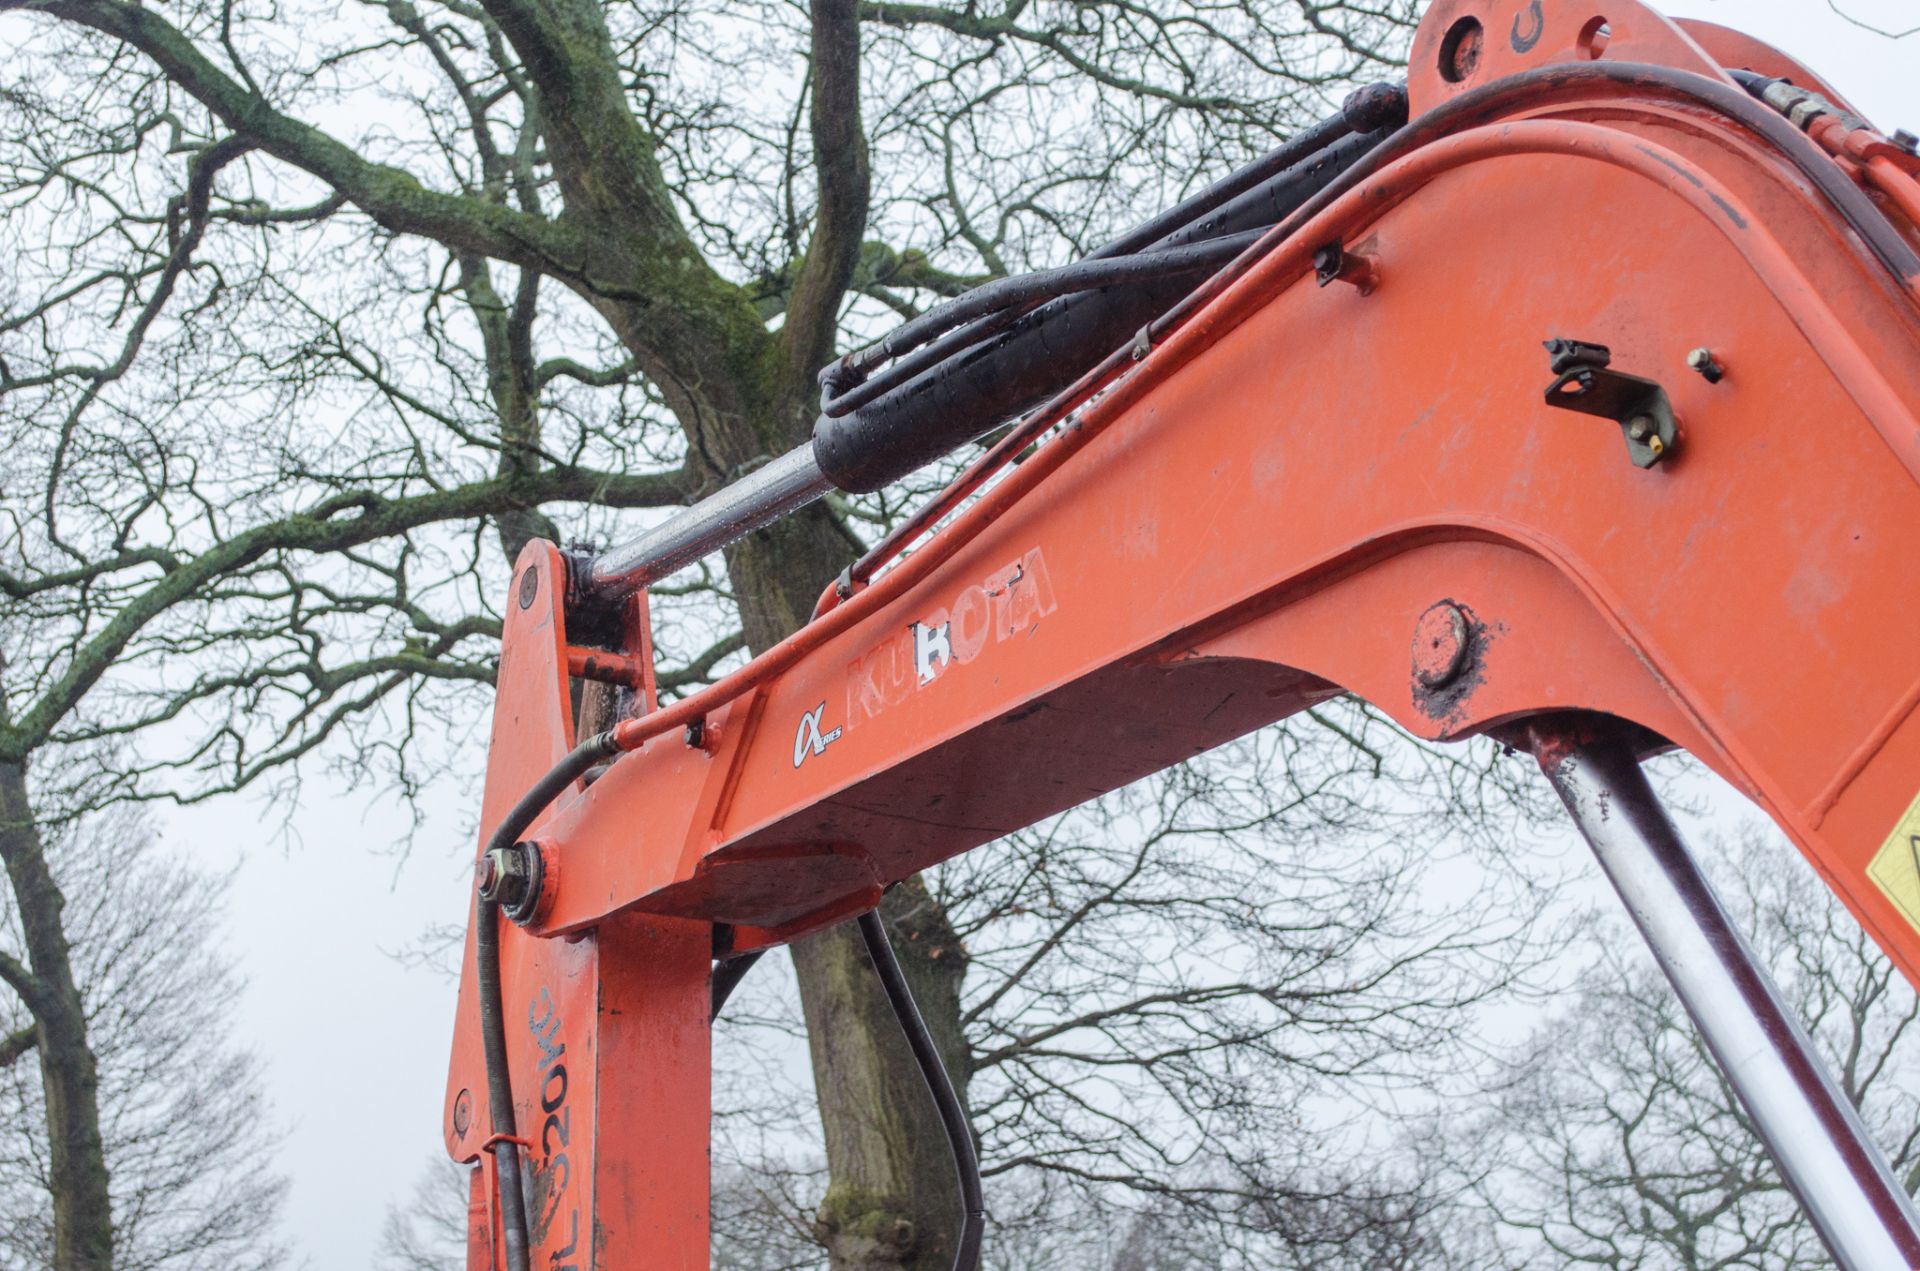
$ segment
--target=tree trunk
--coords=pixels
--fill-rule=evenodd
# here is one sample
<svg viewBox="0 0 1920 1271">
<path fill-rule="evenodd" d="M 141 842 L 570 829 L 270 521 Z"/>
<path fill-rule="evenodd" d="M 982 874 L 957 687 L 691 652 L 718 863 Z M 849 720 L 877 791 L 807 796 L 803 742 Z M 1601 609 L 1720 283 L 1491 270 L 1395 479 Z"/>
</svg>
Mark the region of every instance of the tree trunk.
<svg viewBox="0 0 1920 1271">
<path fill-rule="evenodd" d="M 946 1271 L 951 1266 L 961 1220 L 953 1162 L 935 1108 L 878 984 L 859 935 L 848 923 L 793 945 L 830 1169 L 830 1186 L 814 1226 L 836 1269 Z M 966 961 L 946 916 L 917 877 L 888 894 L 881 911 L 917 1002 L 963 1099 L 969 1072 L 958 999 Z"/>
<path fill-rule="evenodd" d="M 814 1224 L 835 1271 L 948 1271 L 962 1221 L 957 1181 L 940 1119 L 853 925 L 845 923 L 796 943 L 791 950 L 802 1000 L 829 1171 L 829 1190 Z M 751 649 L 757 653 L 805 622 L 824 584 L 846 565 L 850 540 L 823 509 L 816 508 L 748 537 L 728 552 L 729 569 Z M 959 1008 L 965 956 L 945 912 L 917 878 L 891 891 L 882 907 L 903 971 L 963 1101 L 970 1072 Z"/>
<path fill-rule="evenodd" d="M 34 1017 L 44 1094 L 54 1224 L 53 1271 L 109 1271 L 113 1264 L 113 1232 L 107 1170 L 100 1131 L 97 1064 L 87 1036 L 87 1023 L 62 922 L 65 901 L 47 865 L 43 840 L 32 814 L 24 763 L 0 760 L 0 857 L 7 869 L 25 938 L 26 967 L 9 968 L 24 979 L 14 984 Z"/>
</svg>

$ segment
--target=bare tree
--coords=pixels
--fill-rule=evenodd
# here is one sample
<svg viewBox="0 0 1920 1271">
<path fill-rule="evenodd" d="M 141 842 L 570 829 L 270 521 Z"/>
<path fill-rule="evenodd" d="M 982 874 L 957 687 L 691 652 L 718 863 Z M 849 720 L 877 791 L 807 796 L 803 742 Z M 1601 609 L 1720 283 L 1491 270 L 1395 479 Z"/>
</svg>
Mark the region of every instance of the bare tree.
<svg viewBox="0 0 1920 1271">
<path fill-rule="evenodd" d="M 1793 1271 L 1831 1266 L 1830 1258 L 1791 1198 L 1688 1018 L 1635 936 L 1618 919 L 1600 925 L 1591 966 L 1564 1008 L 1547 1021 L 1508 1074 L 1511 1084 L 1491 1124 L 1473 1127 L 1462 1143 L 1463 1163 L 1503 1240 L 1506 1265 Z M 1911 1191 L 1920 1187 L 1920 1003 L 1898 972 L 1778 833 L 1748 824 L 1730 841 L 1715 844 L 1713 877 L 1730 911 L 1810 1030 L 1819 1050 Z"/>
<path fill-rule="evenodd" d="M 96 1068 L 99 1142 L 109 1184 L 111 1236 L 118 1267 L 172 1271 L 203 1267 L 266 1268 L 281 1262 L 274 1232 L 284 1187 L 270 1161 L 278 1142 L 261 1092 L 255 1060 L 229 1041 L 239 984 L 213 944 L 224 881 L 193 868 L 153 837 L 141 814 L 125 808 L 45 827 L 41 836 L 48 870 L 69 900 L 61 916 L 74 952 L 72 971 Z M 21 1271 L 50 1267 L 56 1243 L 49 1194 L 59 1184 L 50 1137 L 62 1124 L 47 1104 L 63 1087 L 34 1070 L 50 1028 L 28 993 L 0 1000 L 0 1120 L 9 1128 L 0 1142 L 0 1266 Z M 0 906 L 0 959 L 18 971 L 26 944 L 23 909 Z"/>
<path fill-rule="evenodd" d="M 1433 823 L 1433 806 L 1475 807 L 1499 835 L 1540 811 L 1528 769 L 1489 746 L 1452 754 L 1413 747 L 1363 706 L 1330 704 L 1322 728 L 1277 728 L 931 871 L 923 899 L 949 916 L 957 939 L 931 948 L 904 906 L 896 937 L 936 963 L 962 963 L 960 1018 L 991 1215 L 989 1266 L 1108 1267 L 1130 1247 L 1169 1260 L 1176 1244 L 1213 1267 L 1439 1267 L 1441 1177 L 1408 1110 L 1475 1093 L 1489 1076 L 1478 1017 L 1489 1002 L 1511 1007 L 1561 942 L 1549 918 L 1553 871 L 1528 864 L 1514 842 L 1446 834 Z M 725 1106 L 717 1152 L 733 1183 L 716 1198 L 717 1224 L 732 1248 L 755 1251 L 770 1266 L 819 1266 L 804 1238 L 820 1185 L 812 1149 L 791 1130 L 806 1085 L 784 1079 L 800 1029 L 780 985 L 749 986 L 728 1013 L 721 1056 Z"/>
<path fill-rule="evenodd" d="M 389 1210 L 383 1229 L 376 1262 L 377 1271 L 466 1271 L 469 1171 L 443 1158 L 435 1158 L 423 1171 L 408 1201 Z"/>
<path fill-rule="evenodd" d="M 992 1174 L 1046 1173 L 1111 1206 L 1177 1203 L 1253 1264 L 1325 1260 L 1375 1227 L 1399 1228 L 1407 1190 L 1389 1161 L 1354 1162 L 1339 1128 L 1412 1088 L 1461 1082 L 1471 1067 L 1476 1008 L 1522 983 L 1543 952 L 1531 944 L 1542 906 L 1535 882 L 1468 843 L 1425 831 L 1432 806 L 1476 807 L 1488 824 L 1511 828 L 1529 789 L 1519 764 L 1504 771 L 1493 748 L 1452 756 L 1410 747 L 1364 707 L 1337 705 L 1322 714 L 1341 731 L 1275 728 L 1028 836 L 1019 849 L 955 861 L 937 876 L 937 887 L 969 948 L 972 971 L 962 1017 L 971 1030 L 976 1114 Z M 1482 786 L 1476 798 L 1459 789 L 1463 768 Z"/>
</svg>

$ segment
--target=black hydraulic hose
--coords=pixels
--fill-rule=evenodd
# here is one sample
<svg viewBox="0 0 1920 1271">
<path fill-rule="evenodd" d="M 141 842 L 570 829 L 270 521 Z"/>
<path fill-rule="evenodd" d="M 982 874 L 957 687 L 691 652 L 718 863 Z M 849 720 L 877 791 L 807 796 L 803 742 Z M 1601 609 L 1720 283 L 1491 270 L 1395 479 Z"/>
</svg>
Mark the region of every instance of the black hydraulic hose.
<svg viewBox="0 0 1920 1271">
<path fill-rule="evenodd" d="M 1768 104 L 1750 95 L 1751 88 L 1740 88 L 1698 72 L 1654 64 L 1602 62 L 1549 65 L 1512 75 L 1461 95 L 1422 116 L 1354 170 L 1361 179 L 1408 150 L 1451 130 L 1491 121 L 1519 100 L 1545 107 L 1556 92 L 1583 95 L 1598 85 L 1655 93 L 1729 118 L 1779 151 L 1809 181 L 1879 262 L 1899 279 L 1920 278 L 1920 257 L 1845 171 L 1803 131 Z M 1751 72 L 1729 71 L 1730 77 L 1744 82 Z"/>
<path fill-rule="evenodd" d="M 717 1020 L 733 992 L 746 975 L 764 954 L 764 950 L 757 950 L 725 960 L 712 972 L 711 987 L 710 1023 Z"/>
<path fill-rule="evenodd" d="M 1749 91 L 1696 71 L 1653 64 L 1599 61 L 1545 66 L 1503 77 L 1454 98 L 1415 119 L 1353 165 L 1333 185 L 1301 206 L 1295 220 L 1300 223 L 1405 154 L 1454 132 L 1496 121 L 1518 103 L 1539 110 L 1549 109 L 1559 93 L 1585 101 L 1599 87 L 1661 96 L 1726 117 L 1776 149 L 1805 177 L 1862 243 L 1897 279 L 1920 278 L 1920 256 L 1842 168 L 1801 129 Z M 1751 73 L 1729 72 L 1737 80 Z"/>
<path fill-rule="evenodd" d="M 499 949 L 499 905 L 481 899 L 476 906 L 475 954 L 479 1017 L 492 1130 L 495 1136 L 509 1136 L 491 1144 L 497 1167 L 502 1233 L 508 1271 L 529 1271 L 529 1239 L 518 1147 L 510 1138 L 518 1133 L 506 1052 Z"/>
<path fill-rule="evenodd" d="M 1379 83 L 1356 90 L 1338 113 L 1307 128 L 1263 156 L 1101 246 L 1075 265 L 1136 254 L 1173 236 L 1356 131 L 1369 132 L 1405 123 L 1406 96 L 1403 84 Z M 857 394 L 847 391 L 862 382 L 872 366 L 913 346 L 901 340 L 904 327 L 880 342 L 829 364 L 821 373 L 824 415 L 835 418 L 855 409 L 937 363 L 999 333 L 1026 311 L 1007 308 L 942 337 L 935 349 L 927 348 L 889 369 L 884 378 L 862 387 Z M 1193 243 L 1216 238 L 1222 231 L 1217 222 L 1181 239 Z M 1053 295 L 1067 294 L 1073 289 L 1064 288 Z"/>
<path fill-rule="evenodd" d="M 1672 67 L 1604 62 L 1543 66 L 1506 77 L 1455 97 L 1386 137 L 1357 133 L 1178 232 L 1182 242 L 1255 223 L 1296 224 L 1408 152 L 1450 133 L 1500 119 L 1517 104 L 1550 110 L 1556 97 L 1586 98 L 1597 89 L 1661 96 L 1724 116 L 1776 149 L 1804 175 L 1865 248 L 1899 280 L 1920 278 L 1920 256 L 1837 163 L 1785 116 L 1724 79 Z M 990 430 L 1078 372 L 1090 355 L 1126 344 L 1145 323 L 1178 303 L 1185 291 L 1176 280 L 1078 294 L 1049 302 L 1022 317 L 1007 331 L 979 342 L 842 418 L 823 416 L 816 422 L 813 452 L 823 471 L 842 490 L 857 492 L 878 488 Z M 1253 216 L 1254 203 L 1284 203 Z"/>
<path fill-rule="evenodd" d="M 1036 304 L 1057 297 L 1101 288 L 1214 270 L 1234 257 L 1260 236 L 1260 228 L 1162 250 L 1108 258 L 1088 259 L 1055 269 L 1006 277 L 973 289 L 900 326 L 881 341 L 843 359 L 833 366 L 853 373 L 911 351 L 952 330 L 1004 311 L 1017 318 Z M 877 397 L 911 376 L 903 365 L 885 378 L 877 378 L 847 392 L 829 396 L 823 391 L 822 414 L 840 417 Z M 829 375 L 822 387 L 830 391 L 839 380 Z"/>
<path fill-rule="evenodd" d="M 1120 344 L 1195 289 L 1204 271 L 1192 273 L 1085 290 L 1046 302 L 1018 318 L 1006 331 L 986 337 L 900 383 L 843 415 L 822 414 L 815 423 L 813 453 L 823 473 L 842 491 L 877 490 L 1023 411 Z M 1353 115 L 1297 139 L 1297 148 L 1282 148 L 1293 162 L 1193 218 L 1152 244 L 1156 253 L 1267 227 L 1283 219 L 1375 147 L 1405 116 L 1405 92 L 1389 85 L 1386 95 L 1364 94 Z M 842 377 L 838 361 L 822 376 L 829 393 L 847 391 L 862 377 L 857 369 Z M 1353 131 L 1363 124 L 1376 125 L 1370 132 Z"/>
<path fill-rule="evenodd" d="M 475 959 L 480 1031 L 500 1195 L 501 1223 L 508 1271 L 530 1271 L 530 1242 L 518 1147 L 511 1139 L 518 1134 L 508 1058 L 502 989 L 499 935 L 500 907 L 483 896 L 476 900 Z M 495 850 L 511 848 L 552 801 L 600 761 L 618 752 L 611 731 L 594 735 L 575 748 L 521 797 L 489 838 L 482 862 Z"/>
<path fill-rule="evenodd" d="M 1404 84 L 1380 83 L 1362 87 L 1349 96 L 1341 110 L 1303 130 L 1258 159 L 1128 231 L 1090 254 L 1089 260 L 1137 252 L 1173 234 L 1354 132 L 1369 132 L 1405 122 L 1406 99 Z"/>
<path fill-rule="evenodd" d="M 925 371 L 1003 332 L 1043 302 L 1037 301 L 1031 304 L 1006 307 L 939 337 L 903 357 L 870 380 L 861 381 L 866 369 L 848 366 L 844 359 L 830 364 L 820 376 L 822 415 L 836 418 L 888 392 Z"/>
<path fill-rule="evenodd" d="M 1801 130 L 1808 131 L 1822 118 L 1833 118 L 1849 131 L 1873 129 L 1870 122 L 1845 110 L 1816 90 L 1795 85 L 1789 79 L 1766 76 L 1749 70 L 1728 68 L 1726 73 L 1755 98 L 1770 106 Z"/>
<path fill-rule="evenodd" d="M 938 1110 L 952 1151 L 964 1208 L 963 1220 L 952 1271 L 978 1271 L 985 1223 L 985 1208 L 978 1159 L 966 1113 L 917 1006 L 876 909 L 859 916 L 858 924 L 869 955 L 890 1004 Z"/>
</svg>

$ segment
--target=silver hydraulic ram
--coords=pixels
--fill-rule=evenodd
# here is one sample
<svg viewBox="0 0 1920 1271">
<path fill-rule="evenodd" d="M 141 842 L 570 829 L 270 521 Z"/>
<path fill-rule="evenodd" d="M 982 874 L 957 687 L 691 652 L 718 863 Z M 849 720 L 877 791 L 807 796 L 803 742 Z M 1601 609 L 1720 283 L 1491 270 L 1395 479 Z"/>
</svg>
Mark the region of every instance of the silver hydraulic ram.
<svg viewBox="0 0 1920 1271">
<path fill-rule="evenodd" d="M 1729 918 L 1652 791 L 1628 742 L 1620 732 L 1597 734 L 1577 721 L 1560 730 L 1544 724 L 1531 727 L 1531 747 L 1694 1021 L 1789 1187 L 1843 1271 L 1910 1271 L 1920 1265 L 1920 1217 L 1872 1141 L 1852 1104 L 1836 1086 L 1812 1048 L 1812 1043 Z"/>
<path fill-rule="evenodd" d="M 634 539 L 595 557 L 586 569 L 585 589 L 600 595 L 623 595 L 642 588 L 817 500 L 835 487 L 817 463 L 811 443 L 770 461 Z"/>
</svg>

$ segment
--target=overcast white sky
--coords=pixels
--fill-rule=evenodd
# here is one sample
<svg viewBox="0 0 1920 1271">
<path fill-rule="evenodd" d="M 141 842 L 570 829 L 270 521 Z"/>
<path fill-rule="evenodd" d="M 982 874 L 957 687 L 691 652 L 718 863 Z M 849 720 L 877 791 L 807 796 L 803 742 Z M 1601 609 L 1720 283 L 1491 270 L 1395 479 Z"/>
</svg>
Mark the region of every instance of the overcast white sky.
<svg viewBox="0 0 1920 1271">
<path fill-rule="evenodd" d="M 409 814 L 391 803 L 368 805 L 364 794 L 313 781 L 296 824 L 301 844 L 283 851 L 264 838 L 280 818 L 266 809 L 230 804 L 173 813 L 168 826 L 171 841 L 193 846 L 211 866 L 239 865 L 226 922 L 230 947 L 248 981 L 239 1013 L 240 1041 L 262 1055 L 274 1109 L 289 1131 L 280 1166 L 292 1181 L 286 1236 L 317 1271 L 369 1267 L 387 1205 L 408 1195 L 421 1166 L 439 1149 L 440 1108 L 453 1006 L 453 985 L 432 971 L 407 966 L 393 956 L 433 923 L 464 923 L 472 808 L 444 788 L 435 793 L 413 854 L 402 862 L 376 856 L 408 836 Z M 1821 0 L 1670 0 L 1665 11 L 1742 28 L 1797 55 L 1884 127 L 1920 129 L 1920 34 L 1895 42 L 1850 26 Z M 1892 30 L 1920 24 L 1916 0 L 1845 0 L 1849 13 Z M 484 720 L 468 741 L 476 773 L 484 760 Z"/>
</svg>

